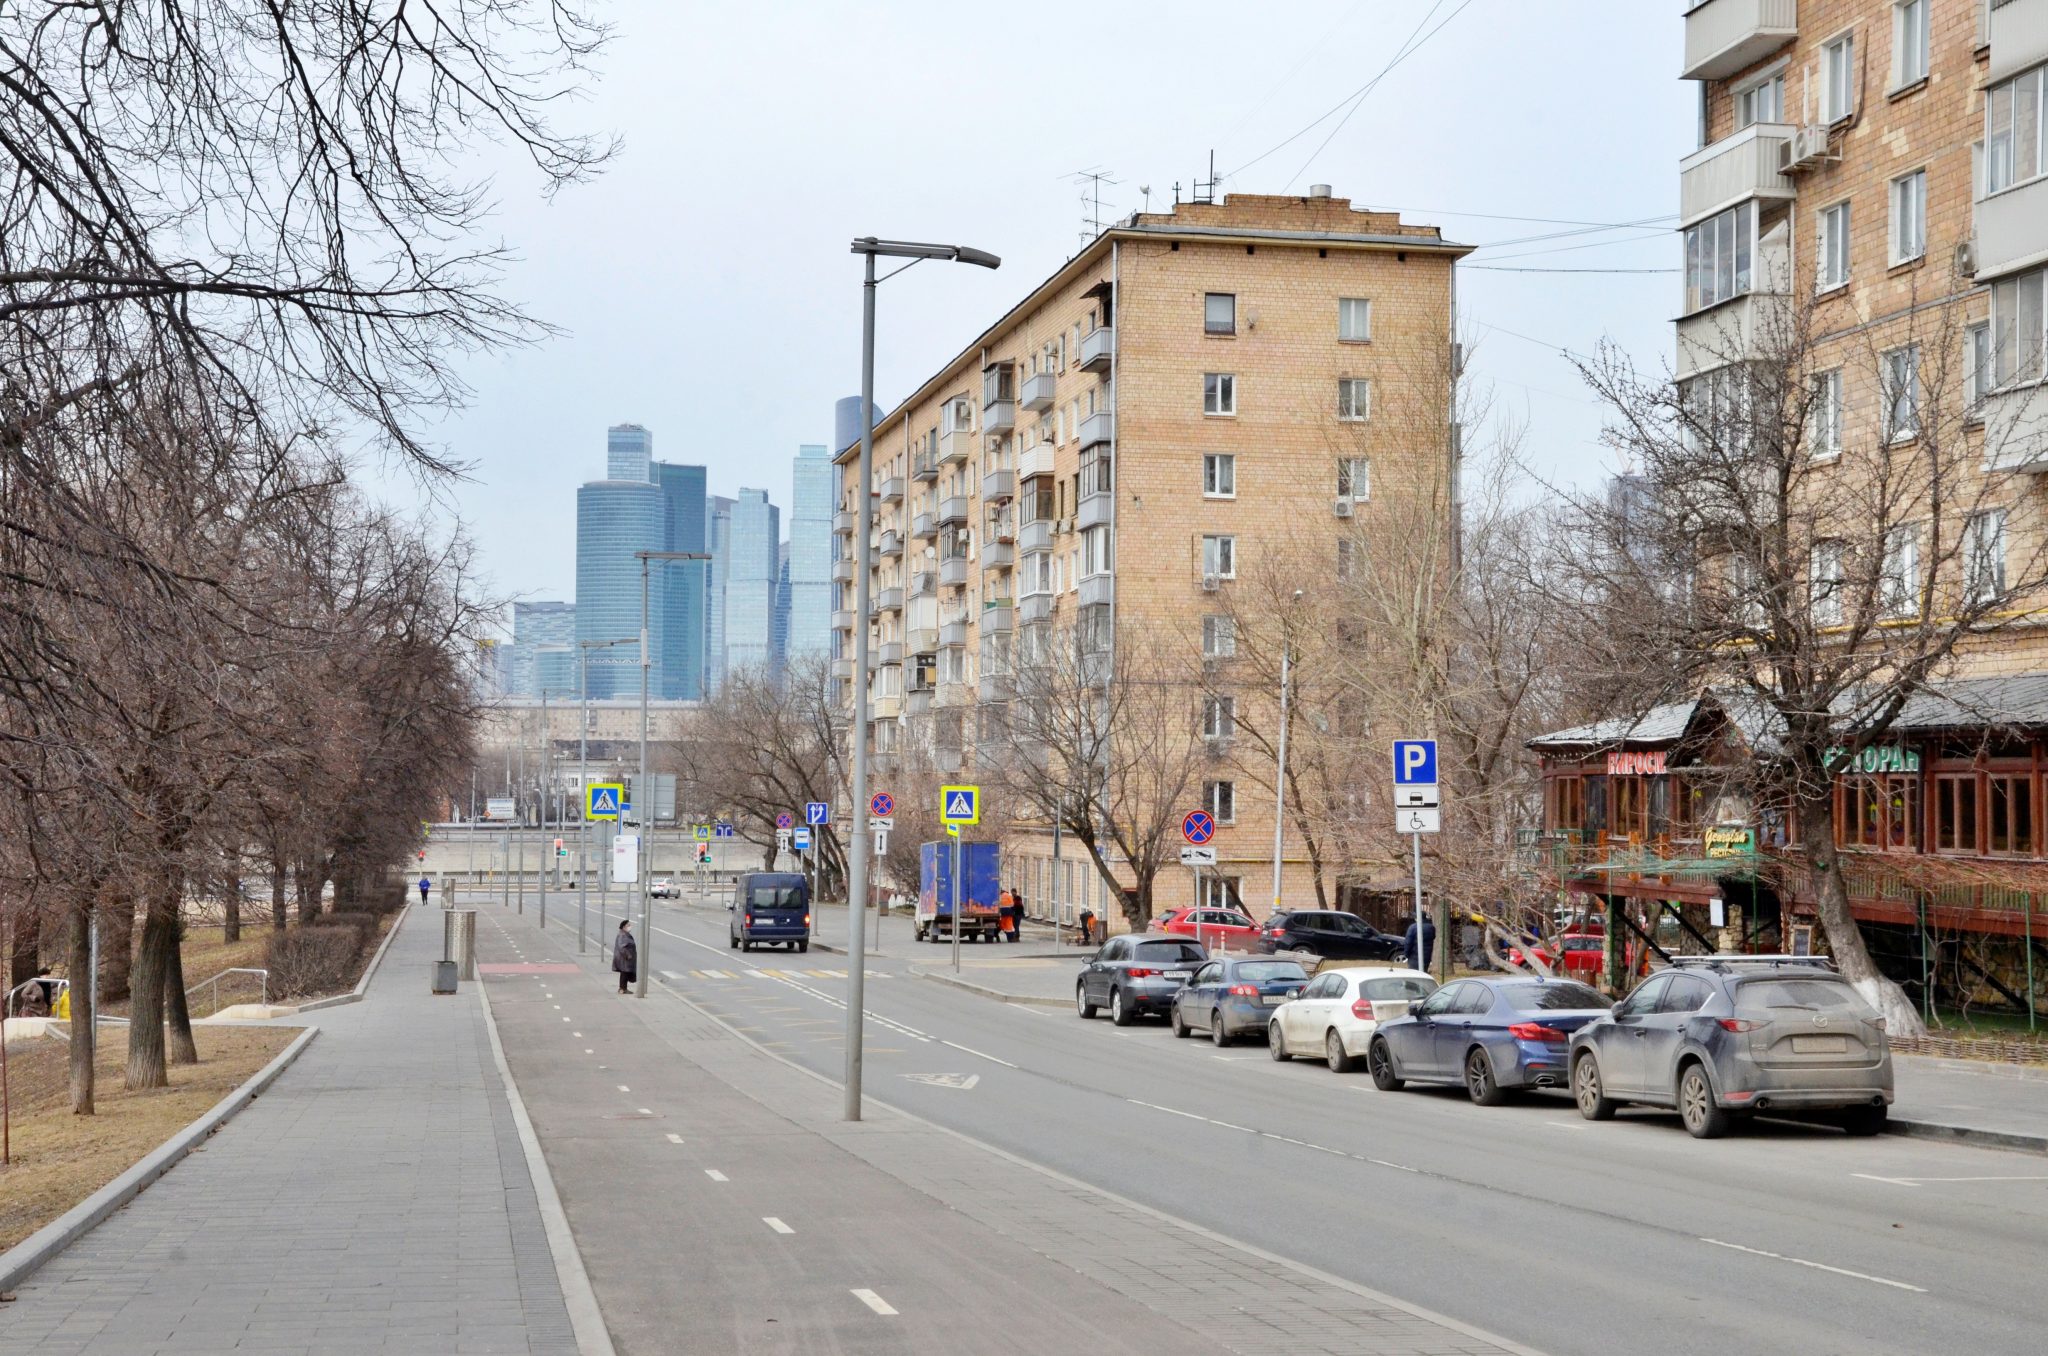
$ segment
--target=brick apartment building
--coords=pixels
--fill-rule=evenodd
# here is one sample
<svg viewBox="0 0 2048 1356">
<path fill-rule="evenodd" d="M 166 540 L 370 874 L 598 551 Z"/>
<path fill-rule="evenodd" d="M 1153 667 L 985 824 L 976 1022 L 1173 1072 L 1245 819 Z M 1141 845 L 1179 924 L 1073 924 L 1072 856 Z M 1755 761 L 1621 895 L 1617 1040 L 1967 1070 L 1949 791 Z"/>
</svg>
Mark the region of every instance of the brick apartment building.
<svg viewBox="0 0 2048 1356">
<path fill-rule="evenodd" d="M 1453 471 L 1448 394 L 1415 374 L 1449 374 L 1455 303 L 1454 264 L 1468 250 L 1392 212 L 1358 209 L 1319 185 L 1304 197 L 1238 195 L 1130 217 L 1102 233 L 880 420 L 874 436 L 872 751 L 881 787 L 916 748 L 943 774 L 968 778 L 1020 753 L 1005 732 L 1019 663 L 1067 644 L 1106 682 L 1119 663 L 1152 665 L 1167 649 L 1227 667 L 1233 650 L 1225 600 L 1261 554 L 1337 537 L 1412 485 L 1447 483 Z M 1224 729 L 1187 801 L 1216 813 L 1218 864 L 1203 882 L 1205 899 L 1265 909 L 1270 893 L 1275 804 L 1246 777 Z M 1005 875 L 1037 909 L 1057 897 L 1069 922 L 1082 906 L 1114 918 L 1108 886 L 1069 844 L 1056 883 L 1050 833 L 1027 818 L 1007 836 Z M 840 450 L 835 668 L 850 690 L 857 448 Z M 1185 704 L 1188 723 L 1217 721 L 1197 687 L 1160 672 L 1159 701 Z M 1192 876 L 1176 867 L 1162 874 L 1154 910 L 1194 903 Z M 1309 871 L 1289 832 L 1285 892 L 1298 901 Z M 1278 699 L 1264 691 L 1236 694 L 1239 707 Z"/>
<path fill-rule="evenodd" d="M 2035 550 L 2044 502 L 2038 472 L 2048 472 L 2048 395 L 2042 391 L 2048 216 L 2048 0 L 1694 0 L 1686 6 L 1683 77 L 1698 82 L 1700 147 L 1679 167 L 1686 284 L 1676 331 L 1679 380 L 1705 384 L 1742 356 L 1740 342 L 1809 297 L 1816 408 L 1812 455 L 1849 473 L 1872 447 L 1909 438 L 1924 384 L 1951 373 L 1962 385 L 1960 433 L 1998 503 L 1972 514 L 1971 568 L 2004 572 L 2008 551 Z M 2012 1001 L 2048 923 L 2048 834 L 2042 777 L 2048 769 L 2048 631 L 2032 614 L 1968 646 L 1897 722 L 1893 747 L 1873 749 L 1840 772 L 1835 792 L 1835 844 L 1844 850 L 1854 909 L 1902 979 L 1919 966 L 1954 965 L 1945 990 Z M 1677 920 L 1683 906 L 1726 900 L 1756 943 L 1784 947 L 1805 942 L 1813 901 L 1796 852 L 1767 867 L 1752 854 L 1787 844 L 1782 817 L 1723 798 L 1715 770 L 1732 744 L 1752 751 L 1772 733 L 1739 694 L 1712 694 L 1537 739 L 1546 781 L 1545 870 L 1583 897 L 1634 900 Z M 1970 938 L 1968 946 L 1931 947 L 1933 933 Z"/>
</svg>

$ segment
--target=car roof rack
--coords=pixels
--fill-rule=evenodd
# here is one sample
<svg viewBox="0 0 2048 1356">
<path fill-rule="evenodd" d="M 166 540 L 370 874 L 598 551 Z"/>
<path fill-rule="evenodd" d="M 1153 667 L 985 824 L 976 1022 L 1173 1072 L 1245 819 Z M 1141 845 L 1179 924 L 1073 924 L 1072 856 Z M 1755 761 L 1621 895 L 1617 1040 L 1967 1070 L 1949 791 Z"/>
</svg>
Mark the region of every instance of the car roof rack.
<svg viewBox="0 0 2048 1356">
<path fill-rule="evenodd" d="M 1684 955 L 1670 957 L 1670 964 L 1674 967 L 1728 968 L 1745 965 L 1804 966 L 1834 971 L 1836 967 L 1832 958 L 1823 956 L 1805 956 L 1786 954 L 1738 954 Z"/>
</svg>

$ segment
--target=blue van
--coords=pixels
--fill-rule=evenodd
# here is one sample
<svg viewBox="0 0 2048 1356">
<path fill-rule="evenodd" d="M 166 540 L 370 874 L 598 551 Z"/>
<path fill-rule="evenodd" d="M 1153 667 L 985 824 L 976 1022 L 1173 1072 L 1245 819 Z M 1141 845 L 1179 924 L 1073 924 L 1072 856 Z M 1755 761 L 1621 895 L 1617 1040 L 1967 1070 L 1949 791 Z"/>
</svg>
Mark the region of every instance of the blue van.
<svg viewBox="0 0 2048 1356">
<path fill-rule="evenodd" d="M 743 875 L 737 881 L 729 929 L 730 947 L 749 951 L 759 944 L 781 943 L 801 952 L 807 952 L 812 928 L 808 883 L 801 873 L 760 872 Z"/>
</svg>

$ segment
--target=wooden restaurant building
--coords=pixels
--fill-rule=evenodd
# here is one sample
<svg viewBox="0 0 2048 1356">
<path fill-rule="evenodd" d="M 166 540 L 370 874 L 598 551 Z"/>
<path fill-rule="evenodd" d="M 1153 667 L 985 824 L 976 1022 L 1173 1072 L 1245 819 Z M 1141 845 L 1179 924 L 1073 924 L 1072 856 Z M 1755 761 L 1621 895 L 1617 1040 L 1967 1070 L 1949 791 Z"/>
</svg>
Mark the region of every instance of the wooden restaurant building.
<svg viewBox="0 0 2048 1356">
<path fill-rule="evenodd" d="M 2048 1011 L 2048 674 L 1954 680 L 1914 697 L 1899 715 L 1890 742 L 1867 750 L 1835 773 L 1834 833 L 1854 911 L 1881 966 L 1924 1006 Z M 1541 761 L 1543 827 L 1522 835 L 1524 862 L 1564 912 L 1604 919 L 1609 934 L 1647 944 L 1636 953 L 1729 949 L 1799 953 L 1825 951 L 1805 849 L 1784 807 L 1757 801 L 1752 773 L 1775 746 L 1770 715 L 1740 691 L 1710 690 L 1696 699 L 1542 736 L 1529 742 Z"/>
</svg>

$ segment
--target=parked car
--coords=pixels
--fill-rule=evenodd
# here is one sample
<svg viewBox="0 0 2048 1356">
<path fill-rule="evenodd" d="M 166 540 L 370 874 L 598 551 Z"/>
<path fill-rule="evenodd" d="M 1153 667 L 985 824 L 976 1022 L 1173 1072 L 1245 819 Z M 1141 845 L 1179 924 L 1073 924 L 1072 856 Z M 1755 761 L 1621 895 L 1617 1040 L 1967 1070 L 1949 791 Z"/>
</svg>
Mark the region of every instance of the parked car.
<svg viewBox="0 0 2048 1356">
<path fill-rule="evenodd" d="M 1263 952 L 1301 951 L 1332 959 L 1394 960 L 1406 958 L 1405 943 L 1401 937 L 1379 932 L 1353 914 L 1338 911 L 1298 910 L 1276 912 L 1261 925 L 1255 941 L 1256 949 Z"/>
<path fill-rule="evenodd" d="M 1183 1038 L 1198 1030 L 1208 1032 L 1216 1046 L 1225 1046 L 1240 1035 L 1265 1031 L 1270 1011 L 1297 996 L 1309 982 L 1308 974 L 1295 961 L 1264 958 L 1220 958 L 1207 961 L 1175 996 L 1169 1015 L 1174 1036 Z"/>
<path fill-rule="evenodd" d="M 729 927 L 730 946 L 736 949 L 751 950 L 760 945 L 781 943 L 799 952 L 808 952 L 812 921 L 808 884 L 801 873 L 759 872 L 742 875 L 736 883 Z"/>
<path fill-rule="evenodd" d="M 680 898 L 680 889 L 672 879 L 664 877 L 654 879 L 650 882 L 649 889 L 650 896 L 656 898 Z"/>
<path fill-rule="evenodd" d="M 1207 950 L 1193 940 L 1145 934 L 1119 936 L 1107 940 L 1083 968 L 1076 982 L 1076 1007 L 1080 1018 L 1091 1019 L 1101 1007 L 1108 1006 L 1112 1021 L 1121 1026 L 1131 1025 L 1140 1015 L 1168 1012 L 1177 993 L 1208 957 Z"/>
<path fill-rule="evenodd" d="M 1650 976 L 1604 1017 L 1575 1033 L 1570 1048 L 1573 1093 L 1582 1117 L 1607 1120 L 1620 1105 L 1631 1103 L 1675 1107 L 1690 1134 L 1703 1139 L 1724 1134 L 1736 1118 L 1764 1110 L 1826 1113 L 1852 1135 L 1870 1135 L 1883 1129 L 1895 1091 L 1885 1021 L 1837 972 L 1809 957 L 1681 957 L 1672 967 Z"/>
<path fill-rule="evenodd" d="M 1563 935 L 1555 942 L 1541 942 L 1527 949 L 1555 972 L 1564 975 L 1597 976 L 1603 968 L 1605 959 L 1605 936 L 1598 933 L 1572 933 Z M 1523 948 L 1511 948 L 1508 952 L 1509 963 L 1519 966 L 1525 963 Z M 1633 943 L 1625 943 L 1623 951 L 1625 968 L 1634 964 L 1635 950 Z M 1562 960 L 1557 960 L 1561 948 Z"/>
<path fill-rule="evenodd" d="M 1237 910 L 1217 908 L 1186 908 L 1174 910 L 1150 924 L 1152 931 L 1192 937 L 1206 945 L 1233 946 L 1239 949 L 1249 949 L 1253 940 L 1258 934 L 1258 925 L 1247 915 Z"/>
<path fill-rule="evenodd" d="M 1604 995 L 1578 981 L 1559 978 L 1470 978 L 1444 985 L 1406 1016 L 1381 1023 L 1368 1044 L 1367 1060 L 1375 1085 L 1383 1091 L 1399 1090 L 1406 1081 L 1463 1084 L 1474 1103 L 1498 1105 L 1512 1089 L 1565 1086 L 1570 1034 L 1609 1013 Z"/>
<path fill-rule="evenodd" d="M 1439 987 L 1437 981 L 1424 972 L 1408 969 L 1350 967 L 1320 971 L 1297 998 L 1276 1009 L 1268 1023 L 1269 1051 L 1277 1062 L 1299 1057 L 1324 1058 L 1333 1072 L 1348 1072 L 1366 1057 L 1371 1036 L 1381 1022 L 1405 1015 Z"/>
</svg>

